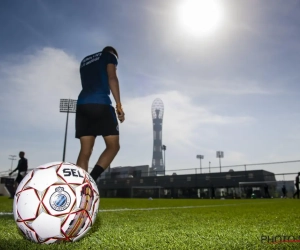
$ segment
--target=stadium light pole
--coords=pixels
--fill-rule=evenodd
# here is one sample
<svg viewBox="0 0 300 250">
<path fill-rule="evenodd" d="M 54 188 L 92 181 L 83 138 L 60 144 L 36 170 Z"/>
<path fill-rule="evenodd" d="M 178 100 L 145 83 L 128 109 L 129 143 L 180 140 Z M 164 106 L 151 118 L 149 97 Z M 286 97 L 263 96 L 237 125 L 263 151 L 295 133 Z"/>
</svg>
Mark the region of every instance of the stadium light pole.
<svg viewBox="0 0 300 250">
<path fill-rule="evenodd" d="M 211 168 L 210 170 L 211 164 L 210 160 L 209 163 L 209 173 L 211 173 Z"/>
<path fill-rule="evenodd" d="M 10 171 L 12 171 L 13 163 L 14 160 L 16 160 L 16 155 L 8 155 L 11 157 L 7 159 L 11 160 L 11 167 Z"/>
<path fill-rule="evenodd" d="M 63 153 L 63 158 L 62 160 L 64 163 L 65 159 L 66 145 L 67 137 L 68 121 L 69 113 L 76 113 L 77 100 L 65 99 L 60 99 L 60 112 L 67 113 L 66 123 L 65 132 L 64 142 Z"/>
<path fill-rule="evenodd" d="M 166 161 L 165 157 L 166 145 L 162 145 L 162 149 L 164 153 L 164 176 L 165 174 L 166 169 L 165 171 L 166 168 L 165 167 L 165 161 Z"/>
<path fill-rule="evenodd" d="M 216 154 L 217 158 L 219 158 L 220 171 L 221 173 L 221 158 L 225 157 L 224 156 L 224 152 L 222 151 L 217 151 Z"/>
<path fill-rule="evenodd" d="M 199 159 L 200 159 L 200 174 L 202 174 L 202 170 L 201 159 L 204 159 L 204 156 L 202 155 L 197 155 L 196 158 Z"/>
</svg>

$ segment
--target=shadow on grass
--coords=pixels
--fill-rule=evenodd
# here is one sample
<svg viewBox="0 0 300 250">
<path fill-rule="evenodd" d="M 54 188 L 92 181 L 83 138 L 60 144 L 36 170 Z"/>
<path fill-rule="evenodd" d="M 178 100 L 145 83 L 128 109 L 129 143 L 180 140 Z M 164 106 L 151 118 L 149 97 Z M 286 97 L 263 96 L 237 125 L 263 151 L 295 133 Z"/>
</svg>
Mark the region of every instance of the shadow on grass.
<svg viewBox="0 0 300 250">
<path fill-rule="evenodd" d="M 98 212 L 98 216 L 97 216 L 94 224 L 91 229 L 87 235 L 87 237 L 90 236 L 96 232 L 99 231 L 100 228 L 102 224 L 102 219 L 99 215 L 99 214 Z"/>
<path fill-rule="evenodd" d="M 11 214 L 5 214 L 0 216 L 0 221 L 3 220 L 10 220 L 14 221 L 14 216 Z"/>
<path fill-rule="evenodd" d="M 0 250 L 19 250 L 23 249 L 30 250 L 59 250 L 63 249 L 65 250 L 74 249 L 72 250 L 77 249 L 78 245 L 74 246 L 75 244 L 71 242 L 65 243 L 57 243 L 46 245 L 48 244 L 40 244 L 32 242 L 24 238 L 25 239 L 19 239 L 15 240 L 9 239 L 2 240 L 4 239 L 0 239 Z"/>
</svg>

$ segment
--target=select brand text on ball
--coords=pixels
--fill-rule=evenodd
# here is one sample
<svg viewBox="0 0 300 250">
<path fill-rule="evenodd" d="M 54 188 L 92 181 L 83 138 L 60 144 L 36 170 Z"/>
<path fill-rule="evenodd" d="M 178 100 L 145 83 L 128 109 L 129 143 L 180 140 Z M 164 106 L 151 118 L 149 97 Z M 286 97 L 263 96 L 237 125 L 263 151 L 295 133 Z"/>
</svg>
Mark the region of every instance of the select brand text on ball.
<svg viewBox="0 0 300 250">
<path fill-rule="evenodd" d="M 73 175 L 71 176 L 77 177 L 84 178 L 80 173 L 80 171 L 75 169 L 72 169 L 67 168 L 63 169 L 64 176 L 67 177 Z"/>
</svg>

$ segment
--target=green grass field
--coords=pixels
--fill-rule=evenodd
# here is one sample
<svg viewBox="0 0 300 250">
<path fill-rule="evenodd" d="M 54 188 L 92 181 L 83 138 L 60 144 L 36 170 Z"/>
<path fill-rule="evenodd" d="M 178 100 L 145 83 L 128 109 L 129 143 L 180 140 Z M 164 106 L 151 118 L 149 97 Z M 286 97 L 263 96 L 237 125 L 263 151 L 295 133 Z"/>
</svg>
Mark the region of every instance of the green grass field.
<svg viewBox="0 0 300 250">
<path fill-rule="evenodd" d="M 142 199 L 101 199 L 100 210 L 95 224 L 91 231 L 79 242 L 47 245 L 40 245 L 27 240 L 19 233 L 12 215 L 3 214 L 12 212 L 12 201 L 6 197 L 0 197 L 0 249 L 10 250 L 19 249 L 70 249 L 74 250 L 81 249 L 156 249 L 217 249 L 300 249 L 300 242 L 292 242 L 273 244 L 261 241 L 261 236 L 269 236 L 271 242 L 271 237 L 281 235 L 283 241 L 283 236 L 293 236 L 298 238 L 300 234 L 300 200 L 286 199 L 227 200 L 212 200 L 156 199 L 152 200 Z"/>
</svg>

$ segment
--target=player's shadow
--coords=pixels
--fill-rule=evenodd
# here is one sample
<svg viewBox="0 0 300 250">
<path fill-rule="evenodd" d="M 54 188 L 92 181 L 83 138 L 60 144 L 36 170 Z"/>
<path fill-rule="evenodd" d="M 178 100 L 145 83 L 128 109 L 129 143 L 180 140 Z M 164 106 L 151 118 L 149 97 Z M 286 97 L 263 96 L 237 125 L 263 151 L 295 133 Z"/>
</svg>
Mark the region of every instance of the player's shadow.
<svg viewBox="0 0 300 250">
<path fill-rule="evenodd" d="M 69 250 L 79 249 L 81 248 L 75 248 L 79 246 L 78 245 L 74 246 L 74 243 L 70 242 L 65 242 L 49 244 L 50 245 L 45 244 L 41 244 L 33 242 L 30 241 L 24 238 L 22 239 L 1 239 L 0 242 L 0 250 L 23 250 L 27 249 L 34 250 L 62 250 L 60 249 Z"/>
<path fill-rule="evenodd" d="M 99 217 L 99 212 L 94 223 L 91 229 L 90 230 L 88 235 L 90 235 L 98 231 L 100 228 L 102 224 L 102 219 L 100 215 Z"/>
</svg>

